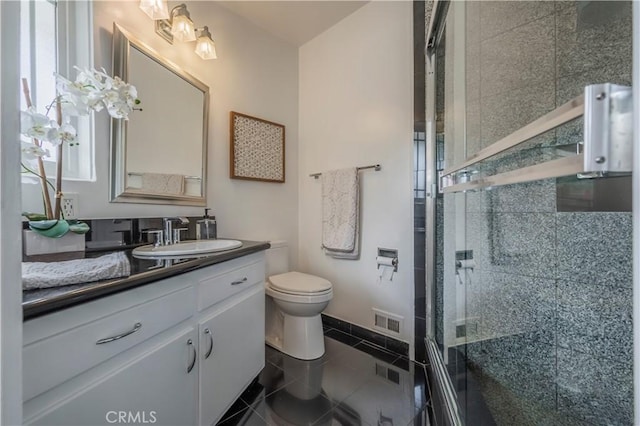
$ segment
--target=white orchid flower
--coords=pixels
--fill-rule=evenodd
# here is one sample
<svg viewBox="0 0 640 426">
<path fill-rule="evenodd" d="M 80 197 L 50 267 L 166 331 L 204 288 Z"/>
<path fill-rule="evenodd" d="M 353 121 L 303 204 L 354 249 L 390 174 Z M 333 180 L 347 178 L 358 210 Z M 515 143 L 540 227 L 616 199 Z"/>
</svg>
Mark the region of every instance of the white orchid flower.
<svg viewBox="0 0 640 426">
<path fill-rule="evenodd" d="M 88 95 L 91 89 L 82 82 L 73 82 L 60 75 L 56 73 L 55 75 L 56 79 L 56 87 L 61 96 L 66 97 L 83 97 Z"/>
<path fill-rule="evenodd" d="M 81 84 L 86 87 L 90 87 L 91 91 L 99 91 L 104 89 L 103 74 L 93 69 L 74 67 L 78 72 L 76 79 L 76 84 Z"/>
<path fill-rule="evenodd" d="M 26 111 L 21 111 L 21 132 L 23 135 L 41 140 L 45 140 L 48 132 L 54 122 L 44 115 L 36 112 L 35 108 L 31 107 Z"/>
<path fill-rule="evenodd" d="M 59 127 L 51 128 L 48 133 L 48 141 L 57 146 L 63 143 L 71 143 L 75 142 L 76 136 L 76 130 L 70 123 L 66 123 Z"/>
<path fill-rule="evenodd" d="M 81 71 L 80 77 L 72 82 L 56 73 L 56 82 L 58 93 L 60 93 L 60 100 L 63 107 L 63 112 L 68 115 L 77 116 L 82 116 L 87 115 L 94 110 L 99 110 L 103 107 L 99 104 L 102 98 L 100 91 L 95 87 L 100 84 L 92 78 L 88 71 Z"/>
<path fill-rule="evenodd" d="M 115 102 L 107 105 L 107 110 L 111 117 L 118 119 L 128 119 L 128 116 L 132 109 L 126 102 Z"/>
<path fill-rule="evenodd" d="M 103 98 L 104 103 L 108 105 L 111 104 L 119 102 L 122 98 L 120 93 L 119 90 L 118 90 L 114 88 L 110 88 L 112 89 L 105 90 L 103 93 L 104 97 Z"/>
<path fill-rule="evenodd" d="M 45 156 L 50 156 L 49 150 L 44 149 L 32 143 L 28 142 L 21 141 L 21 151 L 24 158 L 28 160 L 32 160 Z"/>
</svg>

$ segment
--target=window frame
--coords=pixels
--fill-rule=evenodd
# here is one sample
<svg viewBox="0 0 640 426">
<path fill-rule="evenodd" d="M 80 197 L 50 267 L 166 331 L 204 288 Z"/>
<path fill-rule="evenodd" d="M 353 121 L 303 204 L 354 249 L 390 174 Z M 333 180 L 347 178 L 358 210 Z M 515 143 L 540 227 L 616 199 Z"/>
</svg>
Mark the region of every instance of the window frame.
<svg viewBox="0 0 640 426">
<path fill-rule="evenodd" d="M 39 0 L 54 4 L 55 9 L 56 59 L 56 72 L 70 79 L 74 79 L 76 74 L 75 67 L 84 68 L 93 68 L 93 9 L 91 1 L 45 0 Z M 96 178 L 95 167 L 95 144 L 94 119 L 93 114 L 83 117 L 72 117 L 72 123 L 77 131 L 77 145 L 70 146 L 66 143 L 63 147 L 63 166 L 62 175 L 64 181 L 89 181 L 94 182 Z M 31 59 L 29 78 L 32 86 L 35 79 L 36 72 L 33 58 L 37 55 L 35 48 L 35 34 L 34 1 L 28 1 L 29 13 L 29 48 Z M 56 161 L 44 157 L 45 170 L 49 178 L 55 179 Z M 43 112 L 44 105 L 39 105 L 39 112 Z"/>
</svg>

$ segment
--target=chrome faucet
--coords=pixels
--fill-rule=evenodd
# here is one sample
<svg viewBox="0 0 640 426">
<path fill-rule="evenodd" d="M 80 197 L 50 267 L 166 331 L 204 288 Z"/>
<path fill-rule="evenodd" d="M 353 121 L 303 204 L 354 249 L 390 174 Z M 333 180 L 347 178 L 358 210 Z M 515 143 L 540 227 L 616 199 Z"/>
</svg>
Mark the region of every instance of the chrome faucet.
<svg viewBox="0 0 640 426">
<path fill-rule="evenodd" d="M 187 230 L 183 228 L 179 229 L 173 229 L 173 221 L 179 221 L 181 225 L 185 225 L 189 223 L 188 218 L 184 217 L 167 217 L 163 218 L 164 238 L 164 244 L 167 245 L 175 244 L 180 242 L 180 231 Z"/>
</svg>

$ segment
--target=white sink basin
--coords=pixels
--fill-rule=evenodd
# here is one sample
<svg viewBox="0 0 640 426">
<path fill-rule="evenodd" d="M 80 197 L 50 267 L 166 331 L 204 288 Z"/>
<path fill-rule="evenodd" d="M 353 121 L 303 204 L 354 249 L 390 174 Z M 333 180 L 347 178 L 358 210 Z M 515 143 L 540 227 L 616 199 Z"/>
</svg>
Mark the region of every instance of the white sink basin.
<svg viewBox="0 0 640 426">
<path fill-rule="evenodd" d="M 156 247 L 152 245 L 138 247 L 133 250 L 133 255 L 137 257 L 150 257 L 179 256 L 183 255 L 190 256 L 203 254 L 234 249 L 242 246 L 242 242 L 235 240 L 215 239 L 217 240 L 209 240 L 187 241 L 176 244 Z"/>
</svg>

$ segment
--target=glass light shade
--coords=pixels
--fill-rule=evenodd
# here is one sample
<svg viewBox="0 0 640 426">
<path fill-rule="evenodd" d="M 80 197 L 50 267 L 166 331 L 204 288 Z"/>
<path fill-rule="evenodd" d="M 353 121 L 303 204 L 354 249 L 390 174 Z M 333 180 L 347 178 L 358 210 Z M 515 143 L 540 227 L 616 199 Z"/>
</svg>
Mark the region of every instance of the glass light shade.
<svg viewBox="0 0 640 426">
<path fill-rule="evenodd" d="M 203 59 L 203 60 L 216 59 L 217 57 L 214 41 L 208 35 L 202 34 L 204 35 L 199 36 L 196 43 L 195 53 Z"/>
<path fill-rule="evenodd" d="M 196 40 L 196 37 L 194 29 L 194 25 L 190 18 L 184 15 L 178 15 L 173 17 L 171 32 L 176 40 L 183 42 L 187 42 Z"/>
<path fill-rule="evenodd" d="M 144 11 L 150 18 L 154 20 L 169 19 L 169 13 L 167 4 L 166 0 L 141 0 L 139 5 L 140 9 Z"/>
</svg>

